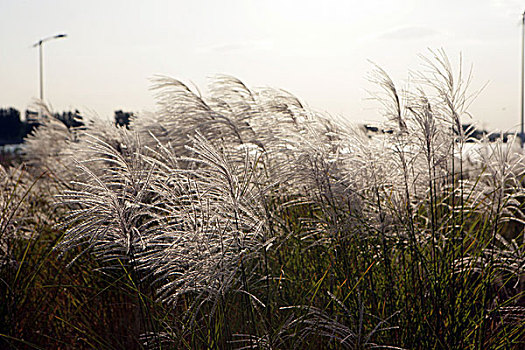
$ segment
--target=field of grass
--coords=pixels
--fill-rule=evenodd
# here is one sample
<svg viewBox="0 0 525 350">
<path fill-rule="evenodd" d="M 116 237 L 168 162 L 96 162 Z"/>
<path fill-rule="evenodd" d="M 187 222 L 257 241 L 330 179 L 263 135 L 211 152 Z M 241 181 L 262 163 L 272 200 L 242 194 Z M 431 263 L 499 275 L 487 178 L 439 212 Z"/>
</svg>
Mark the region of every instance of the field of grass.
<svg viewBox="0 0 525 350">
<path fill-rule="evenodd" d="M 155 82 L 159 110 L 134 118 L 128 130 L 98 119 L 84 119 L 84 126 L 72 130 L 50 116 L 25 142 L 23 160 L 10 159 L 0 170 L 0 348 L 27 349 L 517 349 L 525 348 L 525 299 L 524 190 L 525 160 L 521 151 L 509 144 L 479 140 L 471 152 L 463 152 L 470 133 L 462 128 L 473 96 L 467 90 L 470 77 L 452 66 L 443 52 L 422 59 L 426 68 L 412 80 L 419 84 L 400 91 L 379 66 L 371 75 L 385 119 L 382 128 L 391 132 L 376 136 L 305 107 L 296 97 L 277 89 L 250 89 L 234 77 L 217 77 L 205 97 L 175 79 L 158 78 Z"/>
</svg>

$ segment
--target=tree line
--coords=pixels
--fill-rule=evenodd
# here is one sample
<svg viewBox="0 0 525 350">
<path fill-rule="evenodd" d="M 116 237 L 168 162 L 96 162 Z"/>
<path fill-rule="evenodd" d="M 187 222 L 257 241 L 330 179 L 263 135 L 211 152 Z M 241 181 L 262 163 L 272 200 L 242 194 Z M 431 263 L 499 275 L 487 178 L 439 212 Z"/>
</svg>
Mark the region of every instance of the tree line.
<svg viewBox="0 0 525 350">
<path fill-rule="evenodd" d="M 490 142 L 494 142 L 500 139 L 505 143 L 516 134 L 512 132 L 491 132 L 487 130 L 483 129 L 478 129 L 472 124 L 462 124 L 463 133 L 468 136 L 466 142 L 468 143 L 475 142 L 475 140 L 481 140 L 486 137 Z M 363 126 L 366 134 L 370 137 L 373 135 L 384 134 L 392 134 L 394 131 L 391 129 L 384 129 L 378 126 L 364 124 Z M 459 133 L 455 128 L 454 132 L 457 136 Z M 519 133 L 517 136 L 519 137 Z"/>
<path fill-rule="evenodd" d="M 0 145 L 22 143 L 25 137 L 30 134 L 33 130 L 39 126 L 38 112 L 27 110 L 25 112 L 25 118 L 21 119 L 20 111 L 14 108 L 0 108 Z M 54 113 L 53 117 L 62 122 L 69 128 L 80 127 L 84 125 L 83 118 L 79 110 L 73 111 L 65 111 L 61 113 Z M 135 115 L 131 112 L 125 112 L 121 110 L 114 111 L 114 120 L 115 124 L 124 127 L 128 127 L 131 119 Z"/>
</svg>

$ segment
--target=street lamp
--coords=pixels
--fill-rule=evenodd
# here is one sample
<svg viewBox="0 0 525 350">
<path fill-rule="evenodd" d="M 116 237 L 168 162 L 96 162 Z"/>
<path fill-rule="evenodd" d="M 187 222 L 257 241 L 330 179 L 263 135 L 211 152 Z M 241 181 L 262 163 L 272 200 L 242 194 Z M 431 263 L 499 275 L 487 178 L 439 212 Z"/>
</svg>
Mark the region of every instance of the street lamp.
<svg viewBox="0 0 525 350">
<path fill-rule="evenodd" d="M 54 39 L 63 38 L 67 36 L 67 34 L 57 34 L 57 35 L 45 38 L 40 40 L 33 45 L 33 47 L 39 47 L 39 62 L 40 84 L 40 99 L 42 102 L 44 98 L 43 91 L 43 52 L 42 45 L 43 43 Z"/>
</svg>

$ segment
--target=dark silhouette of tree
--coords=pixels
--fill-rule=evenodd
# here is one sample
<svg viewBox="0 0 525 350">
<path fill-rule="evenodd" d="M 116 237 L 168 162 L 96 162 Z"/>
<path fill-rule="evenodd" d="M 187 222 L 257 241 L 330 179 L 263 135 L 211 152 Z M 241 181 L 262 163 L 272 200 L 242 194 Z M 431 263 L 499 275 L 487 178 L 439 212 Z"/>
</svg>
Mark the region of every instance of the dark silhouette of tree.
<svg viewBox="0 0 525 350">
<path fill-rule="evenodd" d="M 82 116 L 81 116 L 79 111 L 75 109 L 75 112 L 67 111 L 69 112 L 64 112 L 61 114 L 58 113 L 54 114 L 54 117 L 59 120 L 63 122 L 68 128 L 73 128 L 80 127 L 84 125 Z"/>
<path fill-rule="evenodd" d="M 134 116 L 132 112 L 123 112 L 122 110 L 118 110 L 114 112 L 115 125 L 117 125 L 123 127 L 129 128 L 130 119 Z"/>
<path fill-rule="evenodd" d="M 16 143 L 20 143 L 24 135 L 23 132 L 23 124 L 20 118 L 20 112 L 12 107 L 7 109 L 0 109 L 0 145 L 5 144 Z"/>
<path fill-rule="evenodd" d="M 33 111 L 29 110 L 25 110 L 25 117 L 24 128 L 23 132 L 24 138 L 28 135 L 36 128 L 40 125 L 39 121 L 38 112 Z"/>
</svg>

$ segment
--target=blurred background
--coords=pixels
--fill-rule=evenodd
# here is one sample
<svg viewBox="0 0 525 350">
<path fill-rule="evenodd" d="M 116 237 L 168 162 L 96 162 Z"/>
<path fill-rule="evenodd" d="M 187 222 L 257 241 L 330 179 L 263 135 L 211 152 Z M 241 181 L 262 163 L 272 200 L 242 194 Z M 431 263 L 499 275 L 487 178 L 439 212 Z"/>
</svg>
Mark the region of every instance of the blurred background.
<svg viewBox="0 0 525 350">
<path fill-rule="evenodd" d="M 419 54 L 428 54 L 428 49 L 444 49 L 455 64 L 461 52 L 465 69 L 473 68 L 472 93 L 487 84 L 470 109 L 478 126 L 491 130 L 518 131 L 520 122 L 521 24 L 523 4 L 518 1 L 489 0 L 437 1 L 395 0 L 352 1 L 234 1 L 138 1 L 122 0 L 81 2 L 60 0 L 41 1 L 1 0 L 0 5 L 0 109 L 16 108 L 24 118 L 25 112 L 39 95 L 39 49 L 31 46 L 44 38 L 65 32 L 68 37 L 43 43 L 44 101 L 59 113 L 93 113 L 113 119 L 116 110 L 137 113 L 155 108 L 155 100 L 150 89 L 150 78 L 157 74 L 170 76 L 205 89 L 208 78 L 218 74 L 234 75 L 250 87 L 270 86 L 290 91 L 312 108 L 356 122 L 381 121 L 375 102 L 369 100 L 367 91 L 375 88 L 366 78 L 372 67 L 370 60 L 386 70 L 401 87 L 408 83 L 409 71 L 422 69 Z"/>
</svg>

